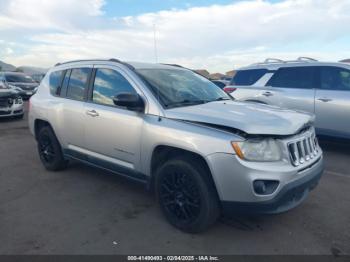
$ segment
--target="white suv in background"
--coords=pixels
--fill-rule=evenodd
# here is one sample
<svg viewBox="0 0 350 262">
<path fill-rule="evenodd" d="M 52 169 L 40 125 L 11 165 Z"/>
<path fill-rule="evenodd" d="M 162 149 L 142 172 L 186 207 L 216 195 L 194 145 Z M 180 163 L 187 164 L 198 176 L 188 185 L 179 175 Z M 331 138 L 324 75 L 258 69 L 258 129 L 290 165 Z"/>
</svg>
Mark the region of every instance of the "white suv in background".
<svg viewBox="0 0 350 262">
<path fill-rule="evenodd" d="M 239 69 L 229 85 L 224 90 L 228 92 L 237 100 L 261 103 L 285 108 L 310 112 L 316 115 L 315 127 L 318 134 L 323 135 L 350 139 L 350 65 L 345 63 L 336 63 L 320 62 L 311 58 L 301 57 L 294 61 L 285 61 L 277 59 L 268 59 L 264 62 L 255 64 Z"/>
</svg>

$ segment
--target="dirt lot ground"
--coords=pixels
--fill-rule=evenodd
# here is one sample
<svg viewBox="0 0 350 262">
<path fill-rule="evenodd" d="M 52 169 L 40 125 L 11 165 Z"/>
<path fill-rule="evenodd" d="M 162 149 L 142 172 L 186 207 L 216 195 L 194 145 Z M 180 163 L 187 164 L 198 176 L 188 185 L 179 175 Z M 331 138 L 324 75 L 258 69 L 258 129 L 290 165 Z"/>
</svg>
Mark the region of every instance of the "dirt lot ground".
<svg viewBox="0 0 350 262">
<path fill-rule="evenodd" d="M 12 121 L 0 120 L 0 254 L 205 254 L 350 254 L 350 143 L 334 143 L 323 141 L 322 145 L 325 152 L 326 171 L 318 187 L 301 206 L 285 214 L 269 216 L 224 218 L 207 232 L 199 235 L 190 235 L 179 232 L 170 226 L 162 216 L 153 197 L 142 186 L 99 170 L 74 163 L 65 171 L 57 173 L 47 172 L 40 163 L 36 150 L 36 144 L 27 127 L 27 119 Z"/>
</svg>

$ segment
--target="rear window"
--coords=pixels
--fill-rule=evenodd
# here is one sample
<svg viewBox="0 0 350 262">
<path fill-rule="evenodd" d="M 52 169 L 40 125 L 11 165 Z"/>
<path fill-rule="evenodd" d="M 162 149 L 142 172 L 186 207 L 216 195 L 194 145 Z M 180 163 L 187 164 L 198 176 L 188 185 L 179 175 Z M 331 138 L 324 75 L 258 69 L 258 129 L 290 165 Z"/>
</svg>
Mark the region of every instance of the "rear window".
<svg viewBox="0 0 350 262">
<path fill-rule="evenodd" d="M 281 68 L 277 71 L 266 85 L 274 87 L 290 88 L 305 89 L 310 89 L 314 88 L 316 72 L 316 67 L 287 67 L 285 68 Z"/>
<path fill-rule="evenodd" d="M 50 93 L 55 96 L 57 96 L 59 91 L 62 80 L 63 72 L 65 71 L 55 71 L 57 72 L 53 72 L 50 74 L 49 81 Z"/>
<path fill-rule="evenodd" d="M 87 68 L 75 68 L 77 69 L 72 69 L 71 74 L 69 80 L 66 97 L 74 100 L 83 101 L 85 96 L 85 91 L 87 86 L 90 73 L 91 69 Z"/>
<path fill-rule="evenodd" d="M 241 70 L 237 71 L 234 77 L 232 78 L 231 85 L 246 86 L 252 85 L 256 83 L 259 79 L 265 75 L 268 71 L 267 69 L 252 69 L 250 70 Z"/>
</svg>

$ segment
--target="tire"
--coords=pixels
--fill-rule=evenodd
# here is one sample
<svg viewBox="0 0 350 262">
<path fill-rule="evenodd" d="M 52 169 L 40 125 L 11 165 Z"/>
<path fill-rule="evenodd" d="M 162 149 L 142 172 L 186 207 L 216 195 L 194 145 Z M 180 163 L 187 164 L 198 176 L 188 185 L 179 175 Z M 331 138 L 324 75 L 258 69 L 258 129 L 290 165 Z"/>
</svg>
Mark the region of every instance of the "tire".
<svg viewBox="0 0 350 262">
<path fill-rule="evenodd" d="M 37 144 L 39 156 L 42 163 L 47 170 L 52 171 L 58 171 L 63 169 L 67 167 L 67 162 L 64 158 L 60 144 L 57 139 L 51 127 L 45 126 L 39 130 L 37 138 Z"/>
<path fill-rule="evenodd" d="M 173 226 L 187 233 L 199 233 L 206 230 L 210 226 L 215 223 L 220 214 L 220 209 L 219 202 L 216 191 L 213 184 L 209 178 L 210 174 L 206 167 L 193 157 L 177 157 L 166 162 L 156 171 L 155 178 L 155 189 L 160 207 L 164 215 Z"/>
</svg>

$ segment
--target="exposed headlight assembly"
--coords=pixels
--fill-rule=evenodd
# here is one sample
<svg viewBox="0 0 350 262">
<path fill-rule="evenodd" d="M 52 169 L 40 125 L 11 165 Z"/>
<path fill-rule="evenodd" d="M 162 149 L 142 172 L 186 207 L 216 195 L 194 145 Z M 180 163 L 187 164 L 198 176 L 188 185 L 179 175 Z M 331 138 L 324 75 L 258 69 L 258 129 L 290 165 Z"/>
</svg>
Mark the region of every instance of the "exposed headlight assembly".
<svg viewBox="0 0 350 262">
<path fill-rule="evenodd" d="M 23 91 L 22 89 L 16 86 L 9 84 L 8 83 L 8 87 L 12 89 L 20 92 Z"/>
<path fill-rule="evenodd" d="M 232 142 L 232 146 L 236 153 L 241 159 L 249 161 L 264 162 L 269 162 L 278 161 L 282 160 L 282 154 L 281 149 L 275 139 L 267 138 L 269 139 L 251 139 L 241 142 Z"/>
</svg>

